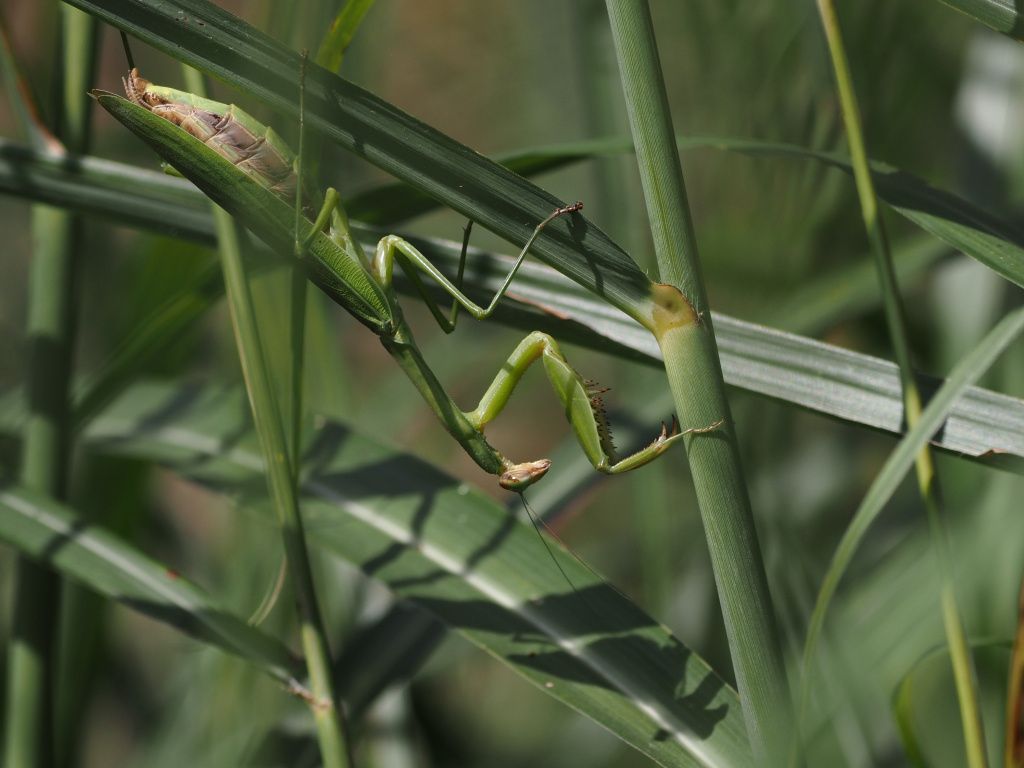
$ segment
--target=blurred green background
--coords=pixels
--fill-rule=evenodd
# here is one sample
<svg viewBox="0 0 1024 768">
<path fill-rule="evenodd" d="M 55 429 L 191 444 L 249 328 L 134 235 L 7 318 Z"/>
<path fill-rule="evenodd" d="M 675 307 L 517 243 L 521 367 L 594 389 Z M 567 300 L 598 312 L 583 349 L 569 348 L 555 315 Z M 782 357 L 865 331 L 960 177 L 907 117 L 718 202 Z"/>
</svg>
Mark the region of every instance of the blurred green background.
<svg viewBox="0 0 1024 768">
<path fill-rule="evenodd" d="M 381 0 L 369 11 L 340 74 L 488 156 L 628 132 L 603 2 L 497 2 Z M 1020 218 L 1024 50 L 938 2 L 865 0 L 839 6 L 870 155 L 962 195 L 1011 220 Z M 875 290 L 857 305 L 829 300 L 835 288 L 856 283 L 867 268 L 867 246 L 851 179 L 806 161 L 750 157 L 704 148 L 681 158 L 714 311 L 801 333 L 881 357 L 891 357 Z M 961 764 L 959 717 L 945 656 L 921 660 L 944 642 L 928 539 L 917 493 L 907 485 L 876 525 L 843 586 L 822 646 L 818 705 L 808 733 L 818 765 L 908 765 L 889 706 L 899 680 L 913 671 L 916 717 L 931 766 Z M 102 656 L 89 668 L 96 684 L 79 711 L 84 765 L 277 765 L 261 736 L 289 706 L 298 722 L 302 709 L 254 672 L 120 607 L 109 607 Z M 825 150 L 845 150 L 832 72 L 813 3 L 651 2 L 678 134 L 765 139 Z M 799 658 L 812 602 L 837 539 L 895 441 L 735 390 L 731 399 L 774 597 L 791 658 Z M 644 765 L 650 761 L 549 699 L 458 637 L 449 637 L 407 690 L 393 692 L 368 715 L 368 730 L 410 731 L 428 764 L 443 766 Z M 693 495 L 682 463 L 665 460 L 624 478 L 600 478 L 559 517 L 558 534 L 585 560 L 729 678 L 730 661 Z M 82 509 L 102 503 L 111 525 L 134 536 L 142 548 L 191 576 L 230 604 L 255 607 L 273 584 L 281 560 L 275 532 L 171 475 L 122 460 L 82 455 L 74 495 Z M 941 455 L 961 603 L 978 656 L 989 741 L 1001 746 L 1006 673 L 1023 561 L 1020 478 Z M 324 413 L 344 418 L 500 495 L 445 435 L 371 336 L 338 311 L 329 313 L 342 347 L 317 369 L 312 405 Z M 903 284 L 920 369 L 942 376 L 1018 297 L 1017 289 L 887 214 L 896 261 L 910 265 Z M 92 221 L 83 234 L 77 365 L 91 370 L 165 289 L 186 279 L 202 261 L 202 249 Z M 565 201 L 585 200 L 588 215 L 649 270 L 654 266 L 633 157 L 618 155 L 534 179 Z M 425 311 L 408 311 L 432 365 L 462 404 L 473 404 L 521 333 L 467 322 L 451 338 L 432 332 Z M 6 255 L 0 269 L 0 388 L 25 379 L 24 317 L 29 253 L 28 204 L 4 197 L 0 213 Z M 16 55 L 45 112 L 56 102 L 47 87 L 60 56 L 55 3 L 3 0 Z M 487 435 L 509 453 L 548 455 L 567 434 L 556 403 L 537 374 Z M 222 306 L 149 371 L 236 383 L 241 379 Z M 328 3 L 221 2 L 222 6 L 296 48 L 316 48 L 336 8 Z M 569 348 L 575 367 L 608 387 L 613 421 L 667 393 L 659 372 Z M 339 637 L 386 599 L 381 590 L 336 563 L 323 563 L 340 585 L 327 608 Z M 155 169 L 154 155 L 97 110 L 93 153 Z M 327 151 L 321 179 L 349 195 L 387 181 L 383 174 L 343 153 Z M 96 86 L 115 91 L 126 65 L 115 32 L 107 28 Z M 1024 386 L 1019 344 L 985 380 L 985 386 L 1020 397 Z M 136 45 L 136 63 L 152 82 L 180 85 L 179 64 Z M 464 221 L 441 212 L 400 231 L 458 240 Z M 478 231 L 473 244 L 508 254 L 512 247 Z M 18 139 L 7 105 L 0 102 L 0 135 Z M 239 97 L 215 83 L 212 96 L 230 102 Z M 0 563 L 6 589 L 12 559 L 6 551 Z M 404 756 L 389 755 L 379 765 L 402 765 Z M 273 115 L 241 102 L 269 123 Z"/>
</svg>

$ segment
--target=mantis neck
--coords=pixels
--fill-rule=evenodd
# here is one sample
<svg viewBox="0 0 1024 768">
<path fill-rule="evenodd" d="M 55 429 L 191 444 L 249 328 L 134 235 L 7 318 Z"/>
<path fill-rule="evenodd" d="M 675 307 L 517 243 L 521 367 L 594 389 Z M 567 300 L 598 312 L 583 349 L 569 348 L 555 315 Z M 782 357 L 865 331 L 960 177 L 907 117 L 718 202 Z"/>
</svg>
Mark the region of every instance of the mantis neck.
<svg viewBox="0 0 1024 768">
<path fill-rule="evenodd" d="M 513 464 L 488 444 L 482 433 L 478 431 L 454 402 L 437 379 L 408 335 L 408 327 L 394 337 L 381 336 L 381 342 L 405 373 L 447 430 L 482 469 L 491 474 L 500 475 Z"/>
</svg>

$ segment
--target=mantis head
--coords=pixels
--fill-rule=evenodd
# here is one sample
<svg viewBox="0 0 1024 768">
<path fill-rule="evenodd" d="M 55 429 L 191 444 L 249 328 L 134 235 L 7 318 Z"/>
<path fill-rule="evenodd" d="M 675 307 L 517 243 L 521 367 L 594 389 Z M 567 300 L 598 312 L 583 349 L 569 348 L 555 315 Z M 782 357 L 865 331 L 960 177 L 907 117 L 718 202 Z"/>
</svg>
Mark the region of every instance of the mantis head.
<svg viewBox="0 0 1024 768">
<path fill-rule="evenodd" d="M 551 460 L 544 459 L 518 464 L 513 466 L 500 475 L 498 482 L 501 487 L 514 492 L 520 493 L 543 477 L 551 465 Z"/>
<path fill-rule="evenodd" d="M 150 82 L 139 76 L 137 68 L 132 68 L 127 79 L 122 78 L 127 98 L 137 105 L 152 111 L 157 107 L 164 106 L 172 102 L 171 100 L 158 94 L 153 90 Z"/>
</svg>

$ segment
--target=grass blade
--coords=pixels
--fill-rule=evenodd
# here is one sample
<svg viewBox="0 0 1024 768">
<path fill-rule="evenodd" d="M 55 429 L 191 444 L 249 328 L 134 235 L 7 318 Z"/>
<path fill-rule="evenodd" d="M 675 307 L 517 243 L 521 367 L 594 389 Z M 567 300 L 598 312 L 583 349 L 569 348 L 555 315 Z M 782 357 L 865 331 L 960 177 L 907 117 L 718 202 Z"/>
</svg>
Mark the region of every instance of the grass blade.
<svg viewBox="0 0 1024 768">
<path fill-rule="evenodd" d="M 881 512 L 884 506 L 912 466 L 919 450 L 940 427 L 947 416 L 950 408 L 966 387 L 975 381 L 986 371 L 998 356 L 1024 329 L 1024 309 L 1018 309 L 1008 315 L 987 335 L 985 339 L 957 364 L 947 381 L 931 400 L 922 413 L 918 425 L 903 438 L 875 479 L 846 530 L 832 560 L 818 595 L 812 615 L 804 651 L 805 683 L 802 699 L 806 696 L 807 684 L 824 618 L 839 583 L 868 527 Z"/>
<path fill-rule="evenodd" d="M 307 125 L 333 141 L 518 246 L 524 245 L 538 222 L 566 203 L 476 152 L 329 71 L 310 64 L 305 87 Z M 279 112 L 298 118 L 300 56 L 265 34 L 204 0 L 187 0 L 172 7 L 156 0 L 71 0 L 73 4 L 207 74 L 253 96 Z M 530 252 L 624 311 L 634 313 L 648 306 L 650 280 L 618 245 L 586 218 L 574 216 L 572 226 L 562 219 L 547 228 Z"/>
<path fill-rule="evenodd" d="M 1019 5 L 1001 0 L 940 0 L 945 4 L 1018 41 L 1024 41 L 1024 21 L 1019 10 Z"/>
<path fill-rule="evenodd" d="M 548 553 L 529 524 L 509 515 L 503 506 L 415 459 L 382 446 L 333 422 L 319 429 L 304 455 L 308 476 L 303 486 L 303 508 L 310 541 L 325 551 L 348 559 L 401 595 L 422 606 L 545 691 L 598 722 L 665 766 L 728 766 L 749 764 L 750 755 L 737 696 L 699 657 L 556 544 Z M 186 478 L 244 500 L 262 486 L 262 462 L 247 424 L 244 400 L 237 392 L 148 384 L 134 387 L 92 424 L 84 439 L 93 449 L 160 462 Z"/>
<path fill-rule="evenodd" d="M 0 486 L 0 532 L 5 540 L 20 551 L 101 594 L 155 619 L 167 623 L 188 635 L 246 659 L 286 685 L 294 685 L 291 652 L 278 641 L 253 628 L 219 606 L 200 588 L 107 531 L 83 520 L 72 510 L 46 497 L 19 486 L 8 484 Z"/>
</svg>

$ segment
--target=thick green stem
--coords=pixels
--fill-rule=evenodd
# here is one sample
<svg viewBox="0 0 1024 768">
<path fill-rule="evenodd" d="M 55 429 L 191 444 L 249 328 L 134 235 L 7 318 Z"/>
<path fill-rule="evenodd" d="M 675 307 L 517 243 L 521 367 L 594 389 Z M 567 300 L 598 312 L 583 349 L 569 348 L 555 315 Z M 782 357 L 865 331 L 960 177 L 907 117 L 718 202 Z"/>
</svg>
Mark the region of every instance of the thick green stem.
<svg viewBox="0 0 1024 768">
<path fill-rule="evenodd" d="M 65 499 L 71 446 L 69 400 L 69 388 L 73 341 L 74 221 L 66 212 L 38 205 L 32 212 L 35 249 L 29 283 L 30 396 L 30 412 L 24 433 L 21 482 L 28 487 L 59 499 Z M 20 557 L 9 651 L 4 763 L 9 768 L 53 765 L 53 701 L 52 700 L 60 580 L 51 570 Z"/>
<path fill-rule="evenodd" d="M 300 625 L 300 636 L 310 680 L 309 704 L 316 726 L 322 762 L 324 768 L 350 768 L 352 760 L 346 731 L 334 690 L 328 641 L 317 599 L 298 501 L 299 455 L 299 435 L 289 442 L 284 421 L 287 413 L 292 428 L 298 431 L 296 404 L 301 395 L 300 391 L 292 391 L 288 407 L 284 409 L 274 390 L 259 334 L 254 306 L 242 257 L 236 223 L 226 211 L 214 205 L 220 255 L 228 301 L 244 376 L 266 469 L 270 495 L 279 519 L 287 562 L 293 580 Z M 301 375 L 297 374 L 288 380 L 293 389 L 301 390 Z M 192 82 L 192 90 L 202 92 L 202 79 Z M 292 365 L 302 365 L 302 355 L 291 358 Z M 292 282 L 293 296 L 298 291 Z M 292 323 L 300 322 L 293 314 Z"/>
<path fill-rule="evenodd" d="M 834 7 L 832 0 L 817 0 L 834 68 L 863 218 L 880 281 L 888 328 L 901 378 L 905 417 L 908 429 L 913 429 L 921 419 L 922 401 L 915 376 L 903 305 L 882 220 L 880 215 L 862 132 L 856 97 Z M 931 449 L 926 445 L 918 454 L 915 464 L 920 493 L 924 502 L 940 570 L 943 620 L 951 656 L 959 701 L 968 763 L 973 768 L 987 766 L 981 715 L 976 693 L 977 685 L 973 661 L 961 615 L 956 602 L 952 563 L 940 489 Z M 806 681 L 801 701 L 801 711 L 806 707 Z"/>
<path fill-rule="evenodd" d="M 288 442 L 259 338 L 251 296 L 239 249 L 235 223 L 228 214 L 217 208 L 218 234 L 229 304 L 247 387 L 266 468 L 271 497 L 281 525 L 285 552 L 295 587 L 301 639 L 310 680 L 311 698 L 309 702 L 316 723 L 323 765 L 329 768 L 347 768 L 351 763 L 345 732 L 333 689 L 326 633 L 318 606 L 298 502 Z"/>
<path fill-rule="evenodd" d="M 652 301 L 664 309 L 654 313 L 652 328 L 659 340 L 682 427 L 702 427 L 724 419 L 722 429 L 687 437 L 687 452 L 714 569 L 746 722 L 757 765 L 783 765 L 788 753 L 792 723 L 791 700 L 770 597 L 728 405 L 699 261 L 648 4 L 637 0 L 607 0 L 608 7 L 661 277 L 669 286 L 659 286 Z M 698 316 L 679 296 L 675 286 L 684 293 Z"/>
<path fill-rule="evenodd" d="M 72 443 L 70 392 L 75 323 L 74 300 L 74 245 L 77 239 L 77 220 L 67 212 L 37 205 L 32 212 L 35 251 L 30 275 L 28 330 L 31 360 L 28 389 L 31 394 L 29 418 L 25 428 L 20 478 L 23 485 L 58 499 L 66 498 Z M 24 558 L 19 558 L 9 650 L 4 733 L 4 765 L 10 768 L 31 768 L 53 765 L 56 753 L 54 726 L 54 678 L 56 674 L 60 580 L 52 571 Z M 78 10 L 63 8 L 62 29 L 66 54 L 63 81 L 62 119 L 56 133 L 70 151 L 82 154 L 86 144 L 88 120 L 86 89 L 80 78 L 91 77 L 96 21 Z"/>
</svg>

